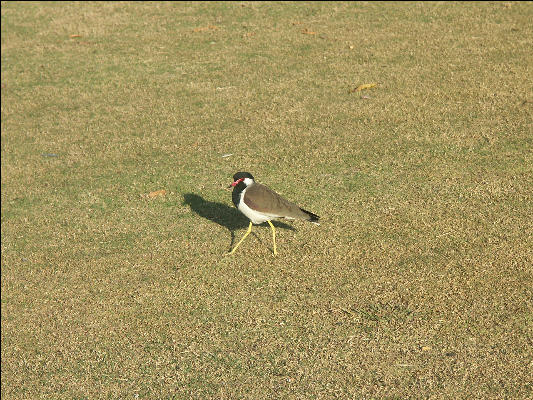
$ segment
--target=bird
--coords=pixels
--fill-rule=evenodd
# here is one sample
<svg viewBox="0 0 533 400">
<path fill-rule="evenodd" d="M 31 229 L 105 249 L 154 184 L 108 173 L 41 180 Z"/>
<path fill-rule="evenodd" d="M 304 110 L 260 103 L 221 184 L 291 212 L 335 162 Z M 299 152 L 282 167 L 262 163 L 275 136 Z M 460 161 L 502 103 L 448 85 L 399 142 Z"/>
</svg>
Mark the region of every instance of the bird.
<svg viewBox="0 0 533 400">
<path fill-rule="evenodd" d="M 267 221 L 272 230 L 273 244 L 273 253 L 277 256 L 276 239 L 276 232 L 271 220 L 277 218 L 296 219 L 305 220 L 319 225 L 319 216 L 301 208 L 297 205 L 287 200 L 265 185 L 256 182 L 253 176 L 248 172 L 236 172 L 233 177 L 233 181 L 229 187 L 233 187 L 232 200 L 237 209 L 245 215 L 250 221 L 249 227 L 245 234 L 229 254 L 233 254 L 239 246 L 250 233 L 252 229 L 252 224 L 260 224 Z"/>
</svg>

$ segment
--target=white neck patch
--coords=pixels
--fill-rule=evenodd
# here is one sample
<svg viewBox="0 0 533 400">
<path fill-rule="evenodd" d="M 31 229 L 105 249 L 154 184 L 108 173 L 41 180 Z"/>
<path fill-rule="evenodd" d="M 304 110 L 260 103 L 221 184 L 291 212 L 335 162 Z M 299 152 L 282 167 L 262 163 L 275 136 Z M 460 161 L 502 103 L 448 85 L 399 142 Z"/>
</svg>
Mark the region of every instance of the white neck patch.
<svg viewBox="0 0 533 400">
<path fill-rule="evenodd" d="M 254 184 L 254 180 L 249 178 L 244 178 L 244 180 L 243 181 L 246 186 L 250 186 L 253 182 Z"/>
</svg>

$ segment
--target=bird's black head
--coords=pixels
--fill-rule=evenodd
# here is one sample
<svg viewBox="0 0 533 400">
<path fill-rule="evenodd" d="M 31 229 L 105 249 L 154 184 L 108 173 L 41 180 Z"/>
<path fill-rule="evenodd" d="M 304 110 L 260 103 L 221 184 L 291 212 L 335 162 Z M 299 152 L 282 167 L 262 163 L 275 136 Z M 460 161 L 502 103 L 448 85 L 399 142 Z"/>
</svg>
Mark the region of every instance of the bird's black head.
<svg viewBox="0 0 533 400">
<path fill-rule="evenodd" d="M 254 182 L 254 178 L 253 177 L 250 173 L 246 172 L 237 172 L 233 177 L 233 183 L 231 183 L 229 187 L 233 187 L 241 191 L 249 185 L 253 183 Z"/>
<path fill-rule="evenodd" d="M 243 179 L 248 178 L 254 180 L 254 178 L 250 173 L 246 172 L 236 172 L 238 173 L 234 174 L 233 179 L 234 182 L 240 179 Z"/>
</svg>

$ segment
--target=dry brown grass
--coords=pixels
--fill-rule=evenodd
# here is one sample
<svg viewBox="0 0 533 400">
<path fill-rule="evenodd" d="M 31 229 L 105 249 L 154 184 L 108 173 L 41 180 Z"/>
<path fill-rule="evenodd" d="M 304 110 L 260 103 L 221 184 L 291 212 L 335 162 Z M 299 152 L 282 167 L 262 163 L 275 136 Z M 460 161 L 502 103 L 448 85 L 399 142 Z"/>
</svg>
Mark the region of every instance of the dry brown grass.
<svg viewBox="0 0 533 400">
<path fill-rule="evenodd" d="M 105 398 L 292 399 L 315 398 L 526 398 L 532 396 L 533 281 L 532 276 L 532 82 L 533 7 L 530 2 L 460 3 L 28 3 L 2 2 L 2 398 Z M 236 170 L 249 170 L 259 180 L 322 217 L 321 226 L 299 223 L 278 226 L 278 257 L 272 256 L 269 230 L 259 226 L 232 258 L 223 256 L 248 222 L 232 208 L 230 193 L 224 190 Z M 375 82 L 375 87 L 354 93 L 354 87 Z M 147 194 L 164 189 L 167 193 L 152 198 Z"/>
</svg>

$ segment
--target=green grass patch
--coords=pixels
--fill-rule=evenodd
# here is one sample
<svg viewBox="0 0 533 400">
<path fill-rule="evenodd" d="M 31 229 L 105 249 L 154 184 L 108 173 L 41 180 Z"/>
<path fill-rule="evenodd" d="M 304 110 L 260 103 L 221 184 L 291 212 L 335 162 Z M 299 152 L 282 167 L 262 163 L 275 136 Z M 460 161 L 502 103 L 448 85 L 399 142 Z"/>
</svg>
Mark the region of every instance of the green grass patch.
<svg viewBox="0 0 533 400">
<path fill-rule="evenodd" d="M 2 2 L 1 64 L 2 398 L 222 398 L 531 398 L 530 371 L 533 315 L 532 164 L 532 4 L 525 2 L 485 3 L 355 3 L 195 2 L 124 3 Z M 236 171 L 247 171 L 292 201 L 321 216 L 321 225 L 275 221 L 279 256 L 273 257 L 269 225 L 258 226 L 232 257 L 224 256 L 246 230 L 249 221 L 234 208 L 227 187 Z M 368 90 L 354 91 L 360 84 L 377 84 Z"/>
</svg>

